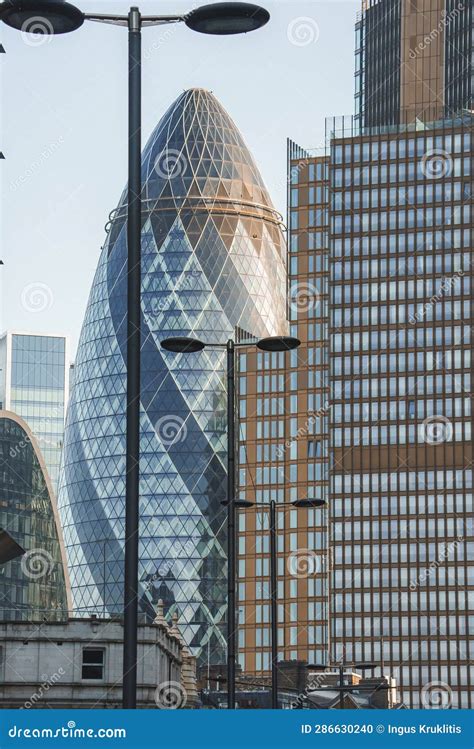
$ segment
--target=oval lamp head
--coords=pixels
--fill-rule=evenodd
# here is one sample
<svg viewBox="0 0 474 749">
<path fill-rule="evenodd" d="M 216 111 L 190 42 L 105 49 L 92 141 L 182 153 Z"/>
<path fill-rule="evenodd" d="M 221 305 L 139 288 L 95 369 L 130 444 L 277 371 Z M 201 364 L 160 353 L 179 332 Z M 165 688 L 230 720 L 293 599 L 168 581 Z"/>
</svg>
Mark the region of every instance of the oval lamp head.
<svg viewBox="0 0 474 749">
<path fill-rule="evenodd" d="M 273 337 L 265 338 L 258 341 L 256 345 L 261 350 L 269 352 L 280 352 L 289 351 L 298 348 L 300 345 L 300 340 L 296 338 L 288 336 L 275 336 Z"/>
<path fill-rule="evenodd" d="M 322 499 L 301 498 L 303 499 L 298 499 L 293 502 L 292 501 L 292 505 L 297 508 L 318 508 L 326 506 L 326 501 Z"/>
<path fill-rule="evenodd" d="M 200 33 L 219 35 L 228 35 L 245 33 L 259 29 L 269 21 L 270 15 L 267 10 L 257 5 L 238 2 L 224 2 L 203 6 L 192 11 L 185 19 L 186 25 L 191 29 Z"/>
<path fill-rule="evenodd" d="M 175 353 L 195 353 L 201 351 L 205 348 L 205 344 L 197 339 L 185 337 L 176 337 L 170 338 L 161 341 L 161 347 L 166 350 Z"/>
<path fill-rule="evenodd" d="M 254 504 L 252 501 L 241 499 L 236 498 L 233 503 L 234 507 L 237 509 L 248 509 L 254 506 Z M 222 506 L 228 506 L 229 502 L 226 500 L 224 500 L 220 502 Z"/>
<path fill-rule="evenodd" d="M 355 663 L 353 667 L 359 670 L 373 670 L 377 668 L 377 664 L 373 663 Z"/>
<path fill-rule="evenodd" d="M 85 17 L 80 9 L 64 0 L 5 0 L 0 6 L 0 19 L 9 26 L 25 33 L 40 35 L 62 34 L 71 32 L 79 28 L 84 23 Z"/>
</svg>

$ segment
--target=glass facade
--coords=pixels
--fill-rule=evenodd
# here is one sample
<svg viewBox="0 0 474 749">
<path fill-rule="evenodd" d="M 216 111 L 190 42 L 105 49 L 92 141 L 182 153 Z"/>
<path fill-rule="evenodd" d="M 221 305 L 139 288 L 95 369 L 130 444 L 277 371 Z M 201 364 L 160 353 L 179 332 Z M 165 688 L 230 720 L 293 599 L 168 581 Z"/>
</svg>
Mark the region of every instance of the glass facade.
<svg viewBox="0 0 474 749">
<path fill-rule="evenodd" d="M 68 605 L 59 527 L 56 521 L 53 496 L 36 441 L 25 422 L 9 411 L 0 411 L 0 527 L 5 528 L 26 551 L 25 555 L 4 565 L 0 579 L 0 621 L 14 620 L 23 621 L 63 620 L 67 617 Z"/>
<path fill-rule="evenodd" d="M 286 333 L 286 249 L 279 215 L 275 212 L 256 166 L 236 126 L 211 93 L 197 88 L 181 95 L 162 118 L 143 153 L 142 306 L 142 390 L 140 514 L 140 605 L 142 612 L 153 618 L 157 601 L 162 597 L 169 613 L 179 610 L 181 631 L 195 653 L 217 664 L 225 659 L 226 569 L 225 509 L 220 504 L 226 495 L 226 397 L 223 354 L 211 348 L 195 355 L 174 355 L 160 349 L 160 341 L 170 336 L 195 336 L 207 342 L 223 343 L 235 334 L 240 340 Z M 126 190 L 112 219 L 91 292 L 74 369 L 74 385 L 67 419 L 59 501 L 76 612 L 121 614 L 123 606 L 123 565 L 125 434 L 126 274 Z"/>
<path fill-rule="evenodd" d="M 383 123 L 387 125 L 398 124 L 400 115 L 400 80 L 401 8 L 402 0 L 379 0 L 368 4 L 356 25 L 355 92 L 356 116 L 361 125 L 368 128 Z"/>
<path fill-rule="evenodd" d="M 33 433 L 42 452 L 54 490 L 57 490 L 61 450 L 64 432 L 65 412 L 68 395 L 68 382 L 67 339 L 60 336 L 33 335 L 8 332 L 0 342 L 0 366 L 3 375 L 0 387 L 0 399 L 6 408 L 16 413 L 24 419 Z"/>
<path fill-rule="evenodd" d="M 330 433 L 330 498 L 332 559 L 331 584 L 331 638 L 334 659 L 379 662 L 397 680 L 403 701 L 410 708 L 424 707 L 423 694 L 438 682 L 452 707 L 472 708 L 474 637 L 474 549 L 472 491 L 472 267 L 473 261 L 472 122 L 467 117 L 465 123 L 445 121 L 444 127 L 368 137 L 332 137 L 330 157 L 330 187 L 331 191 L 329 320 L 331 408 Z"/>
<path fill-rule="evenodd" d="M 447 29 L 448 38 L 446 46 L 446 104 L 447 114 L 458 112 L 462 109 L 474 110 L 474 0 L 467 0 L 461 3 L 457 0 L 446 0 L 446 9 L 449 22 Z"/>
<path fill-rule="evenodd" d="M 474 4 L 473 0 L 366 0 L 356 25 L 355 111 L 357 124 L 362 128 L 397 126 L 417 121 L 428 122 L 460 114 L 466 110 L 472 111 L 474 90 Z"/>
</svg>

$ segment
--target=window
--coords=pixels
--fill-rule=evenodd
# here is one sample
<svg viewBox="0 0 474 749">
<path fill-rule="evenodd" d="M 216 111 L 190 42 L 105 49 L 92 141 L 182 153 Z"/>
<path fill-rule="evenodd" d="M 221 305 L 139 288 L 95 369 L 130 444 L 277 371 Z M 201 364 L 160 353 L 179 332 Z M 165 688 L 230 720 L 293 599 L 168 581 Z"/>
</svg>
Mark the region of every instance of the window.
<svg viewBox="0 0 474 749">
<path fill-rule="evenodd" d="M 307 442 L 307 453 L 309 458 L 321 457 L 321 441 L 311 441 L 313 440 Z"/>
<path fill-rule="evenodd" d="M 82 653 L 82 679 L 95 680 L 102 680 L 104 677 L 105 649 L 85 648 Z"/>
</svg>

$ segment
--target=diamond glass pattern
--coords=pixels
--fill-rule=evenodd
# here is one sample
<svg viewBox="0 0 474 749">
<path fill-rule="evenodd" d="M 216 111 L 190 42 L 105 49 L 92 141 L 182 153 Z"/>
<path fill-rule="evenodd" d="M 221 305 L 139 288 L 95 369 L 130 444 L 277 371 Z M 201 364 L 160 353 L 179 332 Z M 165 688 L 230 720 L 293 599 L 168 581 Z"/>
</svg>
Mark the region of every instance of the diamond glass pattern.
<svg viewBox="0 0 474 749">
<path fill-rule="evenodd" d="M 183 93 L 164 115 L 146 146 L 142 160 L 143 199 L 142 234 L 142 344 L 140 499 L 140 604 L 143 614 L 153 617 L 157 601 L 162 597 L 170 615 L 177 609 L 183 634 L 195 653 L 218 663 L 225 657 L 226 569 L 225 509 L 221 505 L 226 489 L 226 391 L 223 352 L 209 348 L 197 354 L 178 355 L 160 350 L 160 341 L 171 336 L 195 336 L 206 342 L 224 343 L 237 332 L 240 339 L 287 334 L 285 248 L 281 225 L 256 166 L 236 126 L 212 94 L 199 88 Z M 126 343 L 126 236 L 127 190 L 114 213 L 94 281 L 79 344 L 65 437 L 59 499 L 76 613 L 122 613 L 124 512 Z"/>
</svg>

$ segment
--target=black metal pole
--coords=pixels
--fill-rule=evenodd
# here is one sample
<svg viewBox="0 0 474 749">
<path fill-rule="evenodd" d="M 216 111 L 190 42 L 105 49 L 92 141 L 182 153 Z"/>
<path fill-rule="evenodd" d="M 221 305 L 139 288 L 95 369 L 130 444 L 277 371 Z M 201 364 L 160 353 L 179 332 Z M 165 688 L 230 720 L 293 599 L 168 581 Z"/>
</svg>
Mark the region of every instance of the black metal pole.
<svg viewBox="0 0 474 749">
<path fill-rule="evenodd" d="M 271 619 L 271 656 L 272 662 L 271 667 L 272 673 L 271 696 L 271 703 L 272 709 L 278 709 L 278 635 L 277 618 L 278 614 L 277 603 L 277 538 L 276 515 L 276 504 L 274 500 L 270 500 L 270 516 L 269 520 L 270 540 L 270 577 Z"/>
<path fill-rule="evenodd" d="M 339 667 L 339 676 L 340 698 L 340 709 L 343 709 L 344 697 L 344 664 L 341 663 Z"/>
<path fill-rule="evenodd" d="M 236 621 L 236 562 L 235 547 L 236 543 L 235 532 L 235 348 L 233 340 L 228 340 L 227 345 L 227 447 L 228 454 L 227 499 L 228 572 L 228 620 L 227 624 L 228 638 L 227 669 L 227 677 L 228 709 L 235 709 L 236 646 L 237 642 Z"/>
<path fill-rule="evenodd" d="M 127 237 L 128 245 L 127 354 L 126 452 L 125 550 L 124 605 L 123 690 L 123 708 L 136 710 L 137 666 L 138 584 L 139 497 L 140 411 L 140 357 L 141 343 L 140 328 L 141 306 L 141 24 L 141 15 L 138 8 L 131 7 L 128 18 L 129 38 L 129 165 Z"/>
</svg>

